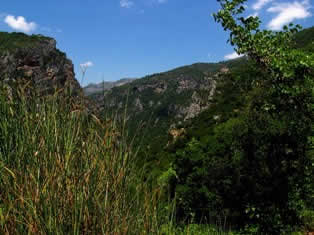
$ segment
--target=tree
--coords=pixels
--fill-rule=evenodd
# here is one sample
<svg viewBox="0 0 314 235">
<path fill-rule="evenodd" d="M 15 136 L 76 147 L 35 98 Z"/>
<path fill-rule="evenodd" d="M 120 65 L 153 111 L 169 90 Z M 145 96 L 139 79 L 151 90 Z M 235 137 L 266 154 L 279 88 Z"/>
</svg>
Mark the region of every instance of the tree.
<svg viewBox="0 0 314 235">
<path fill-rule="evenodd" d="M 253 69 L 244 69 L 236 73 L 232 71 L 228 74 L 224 75 L 225 87 L 232 86 L 229 91 L 225 88 L 221 94 L 216 94 L 218 101 L 220 95 L 230 96 L 230 93 L 235 92 L 245 100 L 239 107 L 233 106 L 231 112 L 215 123 L 209 123 L 211 132 L 196 140 L 192 140 L 182 149 L 177 150 L 175 157 L 175 169 L 177 173 L 176 191 L 178 200 L 177 206 L 182 218 L 188 217 L 190 213 L 197 219 L 202 220 L 204 215 L 224 215 L 237 218 L 229 218 L 233 224 L 243 228 L 247 225 L 254 225 L 257 232 L 264 234 L 284 234 L 304 226 L 313 226 L 309 221 L 313 221 L 314 207 L 314 156 L 313 151 L 314 87 L 313 80 L 314 56 L 311 51 L 297 50 L 294 44 L 294 38 L 301 26 L 286 25 L 280 33 L 261 29 L 259 17 L 243 17 L 245 0 L 217 0 L 221 5 L 221 10 L 214 15 L 215 20 L 223 25 L 224 29 L 230 31 L 229 41 L 238 53 L 247 55 L 249 62 L 254 64 Z M 243 89 L 238 88 L 248 82 L 251 83 Z M 235 115 L 233 109 L 240 110 Z M 224 101 L 216 106 L 225 105 Z M 234 80 L 234 85 L 229 81 Z"/>
<path fill-rule="evenodd" d="M 243 14 L 245 10 L 244 5 L 245 0 L 218 0 L 222 8 L 214 16 L 215 20 L 221 24 L 225 30 L 231 31 L 229 41 L 239 54 L 245 54 L 256 63 L 257 68 L 261 71 L 263 79 L 255 83 L 255 92 L 248 107 L 246 117 L 248 128 L 247 136 L 241 142 L 248 166 L 259 168 L 247 172 L 252 184 L 258 184 L 261 190 L 260 195 L 252 194 L 250 209 L 255 209 L 253 215 L 261 226 L 260 230 L 265 232 L 278 233 L 283 232 L 288 225 L 301 224 L 302 212 L 308 208 L 307 200 L 313 191 L 313 185 L 304 182 L 313 177 L 312 157 L 310 152 L 313 148 L 314 90 L 313 76 L 314 60 L 314 54 L 307 53 L 293 48 L 293 36 L 302 27 L 291 24 L 284 26 L 283 31 L 276 32 L 260 29 L 260 21 L 258 17 L 251 17 L 245 18 Z M 259 196 L 265 197 L 264 202 L 258 201 Z M 267 186 L 272 183 L 275 187 Z"/>
</svg>

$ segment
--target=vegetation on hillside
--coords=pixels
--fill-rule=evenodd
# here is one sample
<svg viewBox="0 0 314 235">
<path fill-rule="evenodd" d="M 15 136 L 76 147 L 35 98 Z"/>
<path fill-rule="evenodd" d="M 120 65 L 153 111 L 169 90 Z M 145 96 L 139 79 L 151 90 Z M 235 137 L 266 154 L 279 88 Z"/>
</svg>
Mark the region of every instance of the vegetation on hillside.
<svg viewBox="0 0 314 235">
<path fill-rule="evenodd" d="M 32 48 L 38 43 L 39 43 L 44 40 L 51 40 L 53 39 L 40 35 L 32 35 L 30 36 L 23 33 L 17 32 L 8 33 L 6 32 L 0 32 L 0 52 L 7 51 L 14 51 L 18 49 L 21 49 Z"/>
<path fill-rule="evenodd" d="M 217 91 L 216 103 L 195 120 L 182 143 L 172 147 L 170 154 L 174 160 L 172 167 L 173 173 L 170 192 L 177 198 L 177 215 L 180 220 L 191 219 L 199 221 L 214 220 L 218 218 L 226 218 L 230 224 L 251 234 L 285 234 L 301 229 L 310 231 L 314 229 L 314 180 L 313 123 L 314 112 L 313 108 L 314 86 L 313 81 L 314 55 L 309 49 L 314 39 L 306 38 L 307 33 L 311 34 L 312 29 L 300 33 L 304 39 L 301 44 L 303 50 L 297 50 L 292 40 L 298 28 L 285 27 L 283 32 L 275 32 L 259 29 L 260 22 L 257 17 L 244 18 L 239 16 L 244 11 L 243 0 L 220 1 L 222 9 L 214 17 L 225 29 L 230 31 L 230 43 L 235 46 L 238 53 L 249 55 L 252 65 L 239 67 L 224 77 Z M 298 40 L 298 34 L 294 37 Z"/>
<path fill-rule="evenodd" d="M 313 27 L 305 29 L 304 29 L 296 34 L 295 33 L 294 39 L 295 43 L 294 47 L 302 50 L 308 53 L 314 53 L 314 40 L 313 42 L 314 34 L 314 25 Z"/>
</svg>

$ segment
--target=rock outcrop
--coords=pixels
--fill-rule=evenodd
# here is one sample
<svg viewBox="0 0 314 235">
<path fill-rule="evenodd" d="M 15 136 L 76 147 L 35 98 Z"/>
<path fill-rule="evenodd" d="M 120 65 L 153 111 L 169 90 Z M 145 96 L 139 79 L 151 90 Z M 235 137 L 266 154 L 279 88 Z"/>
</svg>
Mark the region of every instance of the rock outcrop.
<svg viewBox="0 0 314 235">
<path fill-rule="evenodd" d="M 22 33 L 2 33 L 0 35 L 0 42 L 2 43 L 0 47 L 0 82 L 7 84 L 10 86 L 15 83 L 27 86 L 35 91 L 40 95 L 52 94 L 55 92 L 68 92 L 73 96 L 80 96 L 83 94 L 80 86 L 75 77 L 73 66 L 72 62 L 65 56 L 67 55 L 56 48 L 56 42 L 54 39 L 38 35 L 29 36 Z"/>
</svg>

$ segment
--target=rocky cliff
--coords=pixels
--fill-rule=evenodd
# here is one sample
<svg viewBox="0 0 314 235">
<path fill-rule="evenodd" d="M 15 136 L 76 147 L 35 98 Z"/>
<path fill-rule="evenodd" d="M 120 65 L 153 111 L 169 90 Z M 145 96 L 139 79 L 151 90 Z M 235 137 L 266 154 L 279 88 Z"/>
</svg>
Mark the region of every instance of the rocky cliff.
<svg viewBox="0 0 314 235">
<path fill-rule="evenodd" d="M 16 83 L 31 88 L 38 94 L 42 95 L 51 94 L 57 91 L 60 92 L 66 91 L 75 96 L 80 96 L 83 94 L 80 86 L 75 77 L 73 66 L 72 62 L 67 58 L 65 54 L 56 48 L 56 42 L 54 39 L 38 35 L 29 36 L 22 33 L 10 33 L 0 32 L 0 82 L 11 85 Z"/>
</svg>

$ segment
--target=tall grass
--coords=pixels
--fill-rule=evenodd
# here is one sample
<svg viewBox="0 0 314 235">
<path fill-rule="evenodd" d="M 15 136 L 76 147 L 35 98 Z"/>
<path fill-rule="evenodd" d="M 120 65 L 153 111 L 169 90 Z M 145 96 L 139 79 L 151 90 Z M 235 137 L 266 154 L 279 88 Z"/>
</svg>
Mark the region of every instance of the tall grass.
<svg viewBox="0 0 314 235">
<path fill-rule="evenodd" d="M 0 221 L 0 234 L 145 234 L 157 232 L 158 228 L 156 211 L 158 192 L 150 192 L 146 186 L 140 178 L 140 173 L 135 167 L 134 155 L 119 131 L 114 120 L 102 121 L 90 114 L 81 107 L 75 107 L 74 103 L 68 98 L 58 99 L 58 96 L 31 99 L 23 97 L 8 99 L 6 93 L 2 90 L 0 97 Z"/>
<path fill-rule="evenodd" d="M 125 141 L 123 132 L 119 128 L 114 119 L 100 120 L 69 97 L 56 95 L 43 98 L 31 98 L 24 96 L 22 92 L 18 92 L 18 96 L 9 95 L 7 90 L 0 88 L 0 234 L 210 234 L 209 230 L 203 233 L 190 233 L 189 226 L 181 231 L 176 228 L 163 209 L 164 204 L 160 200 L 161 189 L 151 189 L 142 178 L 142 170 L 137 168 L 136 155 Z"/>
</svg>

